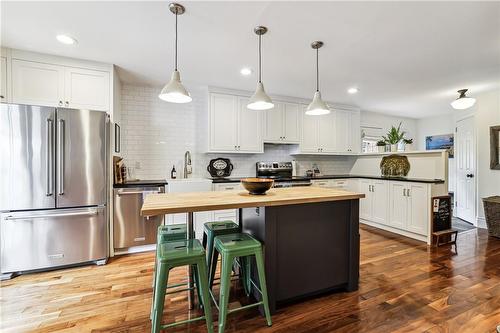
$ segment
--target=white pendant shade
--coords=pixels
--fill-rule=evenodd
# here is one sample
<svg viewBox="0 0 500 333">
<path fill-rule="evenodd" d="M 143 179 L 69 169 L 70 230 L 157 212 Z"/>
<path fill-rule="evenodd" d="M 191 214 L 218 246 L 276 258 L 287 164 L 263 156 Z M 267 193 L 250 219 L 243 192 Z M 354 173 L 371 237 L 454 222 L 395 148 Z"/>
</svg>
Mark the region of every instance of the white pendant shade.
<svg viewBox="0 0 500 333">
<path fill-rule="evenodd" d="M 329 114 L 330 110 L 327 104 L 323 101 L 321 97 L 321 93 L 317 90 L 315 93 L 312 101 L 308 106 L 305 113 L 307 115 L 322 115 Z"/>
<path fill-rule="evenodd" d="M 253 110 L 266 110 L 274 108 L 274 105 L 271 99 L 266 93 L 262 82 L 258 82 L 257 87 L 255 92 L 251 97 L 248 104 L 247 103 L 247 108 Z"/>
<path fill-rule="evenodd" d="M 171 79 L 164 87 L 159 95 L 159 98 L 165 101 L 175 103 L 187 103 L 193 101 L 190 95 L 182 84 L 180 78 L 180 74 L 176 69 L 172 74 Z"/>
</svg>

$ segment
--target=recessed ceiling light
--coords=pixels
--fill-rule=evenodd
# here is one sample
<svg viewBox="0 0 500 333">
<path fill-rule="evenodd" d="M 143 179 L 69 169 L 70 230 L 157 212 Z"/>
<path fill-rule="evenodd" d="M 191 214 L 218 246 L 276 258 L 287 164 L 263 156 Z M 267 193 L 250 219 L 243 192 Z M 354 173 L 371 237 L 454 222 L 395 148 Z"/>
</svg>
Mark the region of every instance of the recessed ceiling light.
<svg viewBox="0 0 500 333">
<path fill-rule="evenodd" d="M 349 88 L 347 91 L 349 94 L 355 94 L 359 91 L 358 88 L 354 87 Z"/>
<path fill-rule="evenodd" d="M 248 76 L 252 74 L 252 72 L 251 68 L 245 67 L 240 70 L 241 75 Z"/>
<path fill-rule="evenodd" d="M 67 45 L 72 45 L 77 43 L 77 40 L 74 38 L 70 36 L 63 34 L 61 34 L 56 36 L 56 39 L 60 42 Z"/>
</svg>

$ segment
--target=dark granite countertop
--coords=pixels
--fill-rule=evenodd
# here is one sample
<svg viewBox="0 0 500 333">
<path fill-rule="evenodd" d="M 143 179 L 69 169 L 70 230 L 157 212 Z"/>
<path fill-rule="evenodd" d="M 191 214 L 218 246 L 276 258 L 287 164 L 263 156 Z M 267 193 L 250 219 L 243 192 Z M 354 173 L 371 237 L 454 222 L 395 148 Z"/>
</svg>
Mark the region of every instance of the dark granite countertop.
<svg viewBox="0 0 500 333">
<path fill-rule="evenodd" d="M 121 184 L 114 184 L 113 187 L 116 188 L 121 188 L 147 186 L 164 186 L 168 183 L 167 182 L 164 178 L 160 180 L 142 180 L 126 181 L 125 183 Z"/>
<path fill-rule="evenodd" d="M 429 183 L 437 184 L 444 183 L 444 180 L 440 179 L 430 179 L 418 178 L 396 177 L 375 176 L 363 175 L 336 174 L 338 175 L 324 175 L 313 177 L 308 177 L 312 180 L 333 179 L 357 178 L 372 179 L 378 179 L 399 181 Z M 244 178 L 248 177 L 229 177 L 227 178 L 211 178 L 213 183 L 233 183 L 240 182 Z"/>
</svg>

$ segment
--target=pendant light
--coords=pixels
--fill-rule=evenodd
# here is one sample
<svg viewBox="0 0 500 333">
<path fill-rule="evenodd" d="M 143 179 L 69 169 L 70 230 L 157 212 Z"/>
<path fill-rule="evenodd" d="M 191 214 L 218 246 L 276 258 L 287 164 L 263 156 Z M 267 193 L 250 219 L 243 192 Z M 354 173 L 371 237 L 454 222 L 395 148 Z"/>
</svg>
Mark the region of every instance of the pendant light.
<svg viewBox="0 0 500 333">
<path fill-rule="evenodd" d="M 185 7 L 179 4 L 175 3 L 170 3 L 169 6 L 170 11 L 175 15 L 175 61 L 174 70 L 172 74 L 171 79 L 164 87 L 159 95 L 159 98 L 165 101 L 175 103 L 187 103 L 192 101 L 191 96 L 182 84 L 180 78 L 180 74 L 177 68 L 177 27 L 178 15 L 182 15 L 185 11 Z"/>
<path fill-rule="evenodd" d="M 265 93 L 264 86 L 262 82 L 262 74 L 261 57 L 262 59 L 261 50 L 261 41 L 262 35 L 266 33 L 268 29 L 263 26 L 258 26 L 253 30 L 258 36 L 258 46 L 259 68 L 259 79 L 257 85 L 256 91 L 251 97 L 248 104 L 247 103 L 247 108 L 253 110 L 266 110 L 270 109 L 274 107 L 274 105 L 270 97 Z"/>
<path fill-rule="evenodd" d="M 475 104 L 476 100 L 475 98 L 468 97 L 465 95 L 468 90 L 469 89 L 462 89 L 457 91 L 459 93 L 459 97 L 451 103 L 451 106 L 455 109 L 460 109 L 458 110 L 466 109 L 471 107 Z"/>
<path fill-rule="evenodd" d="M 319 49 L 324 45 L 322 41 L 314 41 L 311 45 L 312 48 L 316 50 L 316 91 L 313 98 L 312 102 L 308 106 L 305 113 L 307 115 L 322 115 L 329 114 L 330 112 L 329 108 L 326 103 L 322 100 L 321 95 L 319 88 Z"/>
</svg>

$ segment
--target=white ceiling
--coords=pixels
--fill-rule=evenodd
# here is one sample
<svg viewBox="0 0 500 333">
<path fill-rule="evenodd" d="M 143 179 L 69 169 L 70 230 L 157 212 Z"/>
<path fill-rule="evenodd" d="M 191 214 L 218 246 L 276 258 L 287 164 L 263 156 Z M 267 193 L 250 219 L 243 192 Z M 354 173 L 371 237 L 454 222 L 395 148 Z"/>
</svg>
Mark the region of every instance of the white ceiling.
<svg viewBox="0 0 500 333">
<path fill-rule="evenodd" d="M 307 98 L 312 97 L 315 88 L 314 67 L 314 53 L 309 44 L 314 40 L 323 40 L 325 45 L 320 52 L 321 89 L 324 99 L 334 102 L 355 105 L 367 110 L 416 118 L 452 112 L 449 101 L 455 98 L 457 89 L 469 87 L 471 96 L 500 86 L 500 2 L 306 2 L 183 2 L 187 9 L 186 14 L 179 17 L 179 68 L 184 82 L 248 90 L 255 89 L 257 62 L 257 39 L 253 32 L 254 25 L 266 25 L 269 29 L 263 40 L 264 70 L 263 79 L 268 93 Z M 120 68 L 119 77 L 125 82 L 160 86 L 169 79 L 173 64 L 173 38 L 174 16 L 168 11 L 168 2 L 9 2 L 1 1 L 1 41 L 4 46 L 116 64 Z M 66 33 L 75 37 L 79 43 L 74 46 L 65 46 L 56 41 L 55 34 Z M 251 77 L 242 77 L 238 71 L 244 66 L 249 66 L 255 71 Z M 347 95 L 346 88 L 358 86 L 361 91 L 355 95 Z"/>
</svg>

